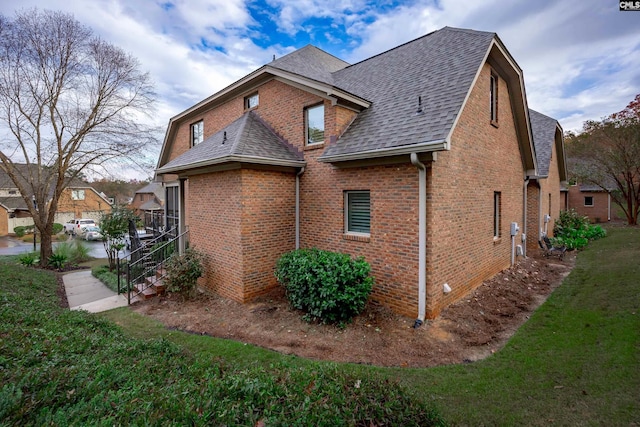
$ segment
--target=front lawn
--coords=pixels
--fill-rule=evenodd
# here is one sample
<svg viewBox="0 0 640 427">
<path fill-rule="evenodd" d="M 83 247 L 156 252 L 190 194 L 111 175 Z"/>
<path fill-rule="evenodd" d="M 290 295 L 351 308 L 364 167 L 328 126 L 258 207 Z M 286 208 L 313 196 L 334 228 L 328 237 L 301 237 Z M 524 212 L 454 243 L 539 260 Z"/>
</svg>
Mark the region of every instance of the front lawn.
<svg viewBox="0 0 640 427">
<path fill-rule="evenodd" d="M 610 228 L 607 238 L 593 242 L 578 257 L 575 269 L 500 352 L 481 362 L 425 369 L 391 369 L 313 362 L 230 341 L 166 330 L 155 321 L 122 308 L 99 315 L 68 311 L 57 307 L 56 284 L 53 274 L 0 263 L 0 424 L 17 425 L 119 424 L 232 425 L 313 425 L 427 425 L 441 422 L 433 407 L 449 425 L 640 425 L 640 228 Z"/>
<path fill-rule="evenodd" d="M 467 365 L 449 366 L 423 370 L 397 371 L 393 373 L 414 390 L 422 390 L 428 400 L 436 403 L 445 420 L 453 424 L 484 425 L 640 425 L 640 228 L 612 228 L 608 229 L 608 237 L 590 243 L 588 248 L 578 255 L 576 267 L 560 286 L 515 335 L 503 350 L 486 360 Z"/>
<path fill-rule="evenodd" d="M 0 261 L 0 425 L 225 425 L 234 426 L 347 425 L 438 425 L 440 419 L 420 398 L 397 383 L 374 373 L 354 374 L 334 364 L 307 362 L 235 343 L 218 345 L 226 350 L 216 355 L 196 347 L 221 343 L 205 337 L 192 337 L 182 346 L 162 330 L 150 338 L 131 337 L 112 321 L 86 312 L 63 309 L 58 305 L 56 276 L 51 272 L 21 267 L 14 259 Z"/>
</svg>

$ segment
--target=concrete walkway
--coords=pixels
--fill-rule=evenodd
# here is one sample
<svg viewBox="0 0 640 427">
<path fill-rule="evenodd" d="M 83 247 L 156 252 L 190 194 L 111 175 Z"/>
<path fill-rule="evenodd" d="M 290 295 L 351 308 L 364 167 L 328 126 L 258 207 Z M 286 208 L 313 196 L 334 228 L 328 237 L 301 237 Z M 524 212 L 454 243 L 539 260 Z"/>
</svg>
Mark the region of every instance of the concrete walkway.
<svg viewBox="0 0 640 427">
<path fill-rule="evenodd" d="M 95 313 L 100 312 L 127 305 L 127 298 L 123 295 L 119 295 L 105 286 L 101 281 L 91 275 L 91 270 L 85 270 L 77 272 L 68 273 L 62 276 L 67 296 L 68 303 L 71 310 L 83 310 Z"/>
</svg>

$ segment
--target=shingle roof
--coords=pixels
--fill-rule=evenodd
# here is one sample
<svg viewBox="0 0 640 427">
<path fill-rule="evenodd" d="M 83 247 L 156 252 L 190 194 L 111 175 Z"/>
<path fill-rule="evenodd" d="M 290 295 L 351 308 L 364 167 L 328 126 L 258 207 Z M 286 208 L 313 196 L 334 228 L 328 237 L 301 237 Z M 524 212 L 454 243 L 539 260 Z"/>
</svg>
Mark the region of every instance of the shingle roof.
<svg viewBox="0 0 640 427">
<path fill-rule="evenodd" d="M 158 169 L 158 173 L 176 172 L 196 167 L 200 167 L 232 161 L 241 161 L 255 163 L 276 165 L 303 166 L 304 162 L 301 154 L 272 131 L 254 112 L 249 111 L 223 129 L 207 138 L 202 142 Z"/>
<path fill-rule="evenodd" d="M 495 33 L 446 27 L 386 52 L 345 68 L 333 74 L 335 85 L 372 102 L 371 107 L 360 113 L 337 143 L 327 148 L 322 157 L 385 149 L 434 141 L 442 141 L 448 136 L 461 109 L 475 77 L 487 54 Z M 417 115 L 419 95 L 421 97 L 423 113 Z"/>
<path fill-rule="evenodd" d="M 162 208 L 163 207 L 153 200 L 149 200 L 147 201 L 141 205 L 139 207 L 140 210 L 161 210 Z"/>
<path fill-rule="evenodd" d="M 27 206 L 22 197 L 0 197 L 0 204 L 7 208 L 11 210 L 27 210 Z"/>
<path fill-rule="evenodd" d="M 531 109 L 529 109 L 530 120 L 538 165 L 538 175 L 542 177 L 548 176 L 557 126 L 558 122 L 554 119 Z"/>
<path fill-rule="evenodd" d="M 333 77 L 332 73 L 342 69 L 350 64 L 312 45 L 308 45 L 273 61 L 266 65 L 273 67 L 324 83 L 333 85 Z"/>
<path fill-rule="evenodd" d="M 152 182 L 139 189 L 135 192 L 136 194 L 141 193 L 149 194 L 150 193 L 154 194 L 158 199 L 164 201 L 164 193 L 162 183 L 158 182 Z"/>
<path fill-rule="evenodd" d="M 35 164 L 14 163 L 14 167 L 16 171 L 17 177 L 28 190 L 31 190 L 30 177 L 32 176 L 36 177 L 39 165 Z M 6 188 L 17 189 L 17 187 L 10 177 L 3 169 L 4 165 L 0 164 L 0 188 Z M 67 188 L 92 188 L 89 184 L 77 178 L 70 180 L 67 178 L 68 181 Z M 47 178 L 55 174 L 51 168 L 43 166 L 40 171 L 43 175 L 43 181 Z M 53 195 L 55 185 L 55 181 L 53 178 L 49 190 L 49 198 Z"/>
</svg>

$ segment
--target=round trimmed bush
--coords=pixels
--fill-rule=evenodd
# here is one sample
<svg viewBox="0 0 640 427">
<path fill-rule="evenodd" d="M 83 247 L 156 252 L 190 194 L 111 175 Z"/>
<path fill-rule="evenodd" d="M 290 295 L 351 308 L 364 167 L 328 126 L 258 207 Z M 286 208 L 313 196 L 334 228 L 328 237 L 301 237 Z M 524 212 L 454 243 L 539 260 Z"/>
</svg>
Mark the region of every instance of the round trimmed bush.
<svg viewBox="0 0 640 427">
<path fill-rule="evenodd" d="M 278 260 L 275 273 L 277 279 L 286 289 L 287 296 L 292 306 L 306 312 L 305 319 L 310 320 L 318 320 L 324 323 L 343 323 L 349 321 L 363 310 L 371 292 L 374 280 L 369 274 L 371 266 L 361 257 L 353 259 L 347 254 L 321 250 L 313 248 L 296 250 L 285 254 Z"/>
</svg>

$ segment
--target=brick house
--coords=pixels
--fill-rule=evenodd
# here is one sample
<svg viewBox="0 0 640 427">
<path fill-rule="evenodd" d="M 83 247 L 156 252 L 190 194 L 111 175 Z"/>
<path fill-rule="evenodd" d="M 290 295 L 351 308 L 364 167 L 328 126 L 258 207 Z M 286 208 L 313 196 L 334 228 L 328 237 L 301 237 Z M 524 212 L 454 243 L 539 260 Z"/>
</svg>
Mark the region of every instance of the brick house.
<svg viewBox="0 0 640 427">
<path fill-rule="evenodd" d="M 609 191 L 606 191 L 600 187 L 592 184 L 578 184 L 566 186 L 566 195 L 567 199 L 566 204 L 566 209 L 574 209 L 579 215 L 586 216 L 594 223 L 599 223 L 623 219 L 618 214 L 618 207 L 614 203 L 612 206 L 612 199 Z"/>
<path fill-rule="evenodd" d="M 80 180 L 74 180 L 62 193 L 59 200 L 54 222 L 61 224 L 75 218 L 91 218 L 99 221 L 103 213 L 111 212 L 111 203 L 107 198 L 88 184 Z M 25 202 L 17 187 L 5 172 L 0 168 L 0 235 L 12 234 L 15 226 L 33 225 L 33 220 Z M 28 177 L 28 165 L 16 165 L 22 177 Z"/>
<path fill-rule="evenodd" d="M 205 273 L 200 286 L 243 303 L 277 286 L 273 271 L 278 257 L 296 248 L 315 247 L 366 257 L 376 279 L 371 299 L 419 321 L 437 316 L 442 309 L 515 261 L 524 230 L 512 230 L 511 223 L 527 224 L 527 203 L 536 199 L 524 179 L 534 178 L 537 191 L 550 191 L 557 180 L 539 173 L 522 72 L 496 34 L 447 27 L 352 65 L 310 45 L 269 63 L 170 119 L 156 172 L 166 189 L 165 207 L 167 224 L 190 230 L 190 244 L 205 253 Z"/>
<path fill-rule="evenodd" d="M 164 227 L 164 189 L 162 183 L 158 182 L 151 182 L 136 191 L 129 207 L 143 221 L 145 228 L 151 230 Z"/>
<path fill-rule="evenodd" d="M 529 113 L 536 154 L 538 168 L 536 176 L 530 176 L 526 178 L 527 185 L 526 192 L 527 204 L 526 241 L 526 248 L 530 251 L 538 250 L 538 240 L 545 234 L 552 237 L 555 221 L 564 207 L 564 197 L 561 193 L 561 186 L 567 179 L 567 173 L 563 137 L 563 131 L 557 120 L 530 109 Z"/>
</svg>

